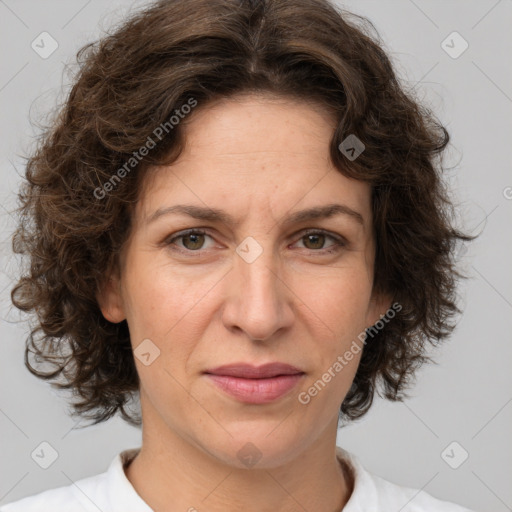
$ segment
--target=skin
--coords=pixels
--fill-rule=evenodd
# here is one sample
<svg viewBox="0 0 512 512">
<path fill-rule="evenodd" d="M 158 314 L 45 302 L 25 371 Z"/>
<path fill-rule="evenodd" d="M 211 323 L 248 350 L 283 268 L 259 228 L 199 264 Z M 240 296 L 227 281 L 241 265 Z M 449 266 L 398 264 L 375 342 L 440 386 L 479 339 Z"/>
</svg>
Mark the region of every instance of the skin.
<svg viewBox="0 0 512 512">
<path fill-rule="evenodd" d="M 145 179 L 143 190 L 134 212 L 131 234 L 121 252 L 120 267 L 110 277 L 99 299 L 103 315 L 112 322 L 127 320 L 134 349 L 147 338 L 161 351 L 158 357 L 147 366 L 135 358 L 141 383 L 140 394 L 143 422 L 142 451 L 124 471 L 137 492 L 155 511 L 301 511 L 332 512 L 342 510 L 352 491 L 351 476 L 334 456 L 339 408 L 350 387 L 362 353 L 357 354 L 306 406 L 298 400 L 299 393 L 307 391 L 366 328 L 374 324 L 390 305 L 389 299 L 372 295 L 375 242 L 373 235 L 369 184 L 344 177 L 330 162 L 328 149 L 335 122 L 319 105 L 263 94 L 245 94 L 200 106 L 183 121 L 187 147 L 173 165 L 153 170 Z M 202 372 L 221 365 L 243 361 L 256 365 L 278 361 L 294 365 L 306 373 L 294 389 L 274 402 L 258 405 L 239 402 L 216 387 Z M 225 210 L 238 222 L 233 225 L 170 213 L 148 222 L 155 210 L 178 204 L 190 204 Z M 285 225 L 283 221 L 291 212 L 332 203 L 344 204 L 362 215 L 362 224 L 349 214 Z M 250 235 L 264 251 L 250 264 L 235 249 Z M 338 243 L 327 236 L 312 239 L 303 233 L 305 229 L 324 230 L 344 238 L 346 244 L 331 254 L 326 252 Z M 261 459 L 251 468 L 236 455 L 248 442 Z M 204 228 L 208 235 L 171 240 L 177 233 L 189 228 Z"/>
</svg>

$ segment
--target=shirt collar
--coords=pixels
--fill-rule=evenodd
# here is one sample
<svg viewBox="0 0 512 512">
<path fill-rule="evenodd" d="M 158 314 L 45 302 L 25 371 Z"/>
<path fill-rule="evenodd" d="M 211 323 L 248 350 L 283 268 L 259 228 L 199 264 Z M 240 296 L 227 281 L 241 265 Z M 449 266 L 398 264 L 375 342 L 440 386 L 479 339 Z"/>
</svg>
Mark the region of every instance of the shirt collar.
<svg viewBox="0 0 512 512">
<path fill-rule="evenodd" d="M 108 499 L 109 499 L 110 510 L 117 512 L 126 512 L 128 509 L 131 512 L 154 512 L 135 490 L 125 473 L 124 468 L 140 451 L 140 447 L 125 450 L 117 455 L 111 463 L 107 471 L 107 487 L 109 491 Z"/>
</svg>

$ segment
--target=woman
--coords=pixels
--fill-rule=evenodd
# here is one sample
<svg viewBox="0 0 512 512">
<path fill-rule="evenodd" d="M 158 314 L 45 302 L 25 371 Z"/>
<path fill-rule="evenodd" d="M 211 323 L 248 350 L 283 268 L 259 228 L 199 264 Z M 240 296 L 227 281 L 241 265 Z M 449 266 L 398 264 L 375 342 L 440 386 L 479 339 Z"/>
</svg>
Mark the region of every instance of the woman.
<svg viewBox="0 0 512 512">
<path fill-rule="evenodd" d="M 36 375 L 74 391 L 76 412 L 98 424 L 119 412 L 131 424 L 142 424 L 142 448 L 121 452 L 105 473 L 7 505 L 0 510 L 223 511 L 464 511 L 462 507 L 386 481 L 366 471 L 355 456 L 336 446 L 337 423 L 361 417 L 369 410 L 376 390 L 391 400 L 400 400 L 410 378 L 425 360 L 426 343 L 444 340 L 454 326 L 456 273 L 453 250 L 457 242 L 471 239 L 450 225 L 451 204 L 443 188 L 438 157 L 449 141 L 445 128 L 401 88 L 386 54 L 364 29 L 325 0 L 169 0 L 157 2 L 131 18 L 113 34 L 79 51 L 81 68 L 62 113 L 28 163 L 21 207 L 23 217 L 14 239 L 14 250 L 31 258 L 30 271 L 12 291 L 15 306 L 38 314 L 39 325 L 30 333 L 25 364 Z M 141 419 L 130 410 L 131 400 L 140 398 Z M 53 363 L 51 372 L 37 365 Z"/>
</svg>

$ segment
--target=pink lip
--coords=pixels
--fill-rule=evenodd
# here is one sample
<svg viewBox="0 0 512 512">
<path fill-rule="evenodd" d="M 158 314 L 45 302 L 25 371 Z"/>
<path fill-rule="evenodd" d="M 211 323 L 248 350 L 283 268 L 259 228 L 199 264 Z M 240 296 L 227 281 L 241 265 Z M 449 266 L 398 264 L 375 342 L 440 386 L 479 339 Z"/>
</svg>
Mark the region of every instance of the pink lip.
<svg viewBox="0 0 512 512">
<path fill-rule="evenodd" d="M 305 373 L 290 365 L 282 363 L 271 363 L 257 367 L 242 363 L 219 367 L 205 372 L 214 384 L 224 391 L 240 401 L 253 404 L 269 403 L 283 396 L 293 388 Z"/>
</svg>

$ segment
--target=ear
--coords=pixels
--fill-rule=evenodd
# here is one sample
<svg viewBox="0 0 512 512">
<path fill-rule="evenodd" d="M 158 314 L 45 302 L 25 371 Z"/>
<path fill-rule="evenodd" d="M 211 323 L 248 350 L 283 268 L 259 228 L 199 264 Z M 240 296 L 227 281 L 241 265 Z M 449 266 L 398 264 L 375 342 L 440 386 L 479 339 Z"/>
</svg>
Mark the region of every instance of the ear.
<svg viewBox="0 0 512 512">
<path fill-rule="evenodd" d="M 391 307 L 392 301 L 393 299 L 390 295 L 382 293 L 373 293 L 368 308 L 366 320 L 366 324 L 367 328 L 373 326 Z"/>
<path fill-rule="evenodd" d="M 120 281 L 118 273 L 114 271 L 107 276 L 99 291 L 97 292 L 96 297 L 103 316 L 109 321 L 113 323 L 118 323 L 126 318 L 121 294 Z"/>
</svg>

